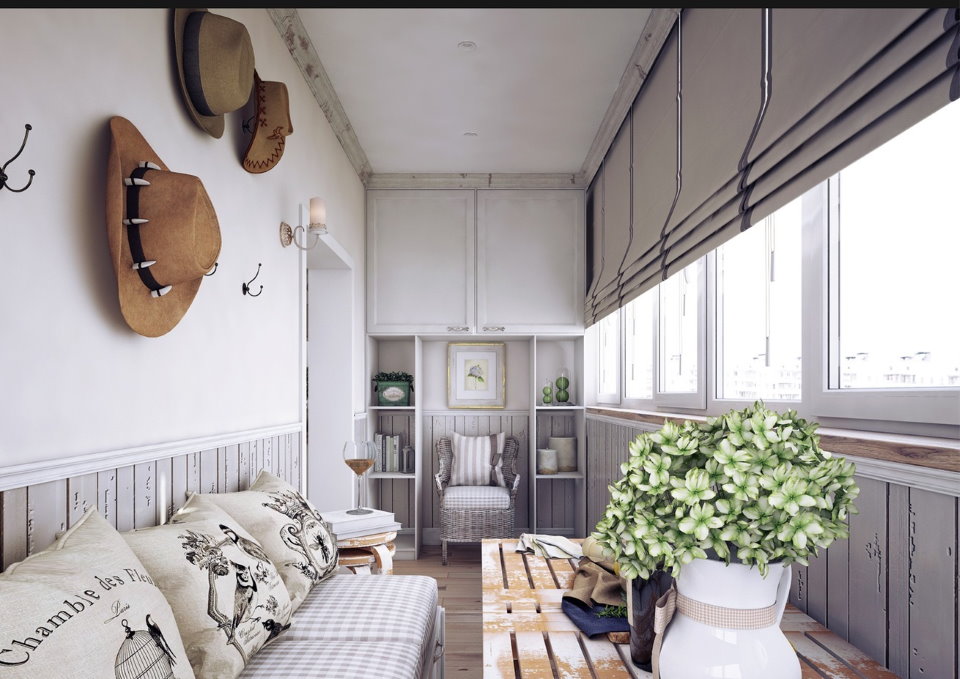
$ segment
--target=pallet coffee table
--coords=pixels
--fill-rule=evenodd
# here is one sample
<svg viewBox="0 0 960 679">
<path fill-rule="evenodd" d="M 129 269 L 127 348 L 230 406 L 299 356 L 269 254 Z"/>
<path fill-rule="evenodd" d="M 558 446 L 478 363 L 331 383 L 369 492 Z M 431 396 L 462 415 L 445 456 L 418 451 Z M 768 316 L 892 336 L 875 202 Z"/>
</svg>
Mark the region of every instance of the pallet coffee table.
<svg viewBox="0 0 960 679">
<path fill-rule="evenodd" d="M 629 645 L 612 643 L 601 635 L 592 639 L 583 634 L 561 610 L 561 597 L 572 583 L 577 561 L 566 559 L 549 559 L 516 552 L 516 540 L 484 540 L 482 544 L 483 679 L 647 679 L 652 676 L 631 664 Z M 895 675 L 794 607 L 788 605 L 781 626 L 799 656 L 803 679 L 898 679 Z"/>
</svg>

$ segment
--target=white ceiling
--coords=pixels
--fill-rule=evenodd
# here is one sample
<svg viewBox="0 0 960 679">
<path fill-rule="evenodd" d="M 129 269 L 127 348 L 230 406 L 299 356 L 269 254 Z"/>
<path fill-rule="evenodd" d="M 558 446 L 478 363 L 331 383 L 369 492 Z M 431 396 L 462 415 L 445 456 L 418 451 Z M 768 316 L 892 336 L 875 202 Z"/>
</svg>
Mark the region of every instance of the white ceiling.
<svg viewBox="0 0 960 679">
<path fill-rule="evenodd" d="M 478 172 L 575 172 L 579 171 L 648 17 L 650 9 L 359 9 L 299 8 L 299 15 L 375 173 Z M 478 46 L 472 52 L 457 48 L 460 41 L 473 41 Z M 477 132 L 476 138 L 463 136 L 467 132 Z"/>
</svg>

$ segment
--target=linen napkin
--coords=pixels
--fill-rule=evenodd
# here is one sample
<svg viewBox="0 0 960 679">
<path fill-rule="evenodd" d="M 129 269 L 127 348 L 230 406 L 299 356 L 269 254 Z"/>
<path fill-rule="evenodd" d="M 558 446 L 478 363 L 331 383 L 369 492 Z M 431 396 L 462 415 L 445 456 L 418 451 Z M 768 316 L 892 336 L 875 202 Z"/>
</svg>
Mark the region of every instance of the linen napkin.
<svg viewBox="0 0 960 679">
<path fill-rule="evenodd" d="M 564 537 L 560 536 L 524 533 L 520 535 L 515 551 L 532 553 L 545 558 L 582 558 L 582 550 L 579 544 L 575 543 Z"/>
</svg>

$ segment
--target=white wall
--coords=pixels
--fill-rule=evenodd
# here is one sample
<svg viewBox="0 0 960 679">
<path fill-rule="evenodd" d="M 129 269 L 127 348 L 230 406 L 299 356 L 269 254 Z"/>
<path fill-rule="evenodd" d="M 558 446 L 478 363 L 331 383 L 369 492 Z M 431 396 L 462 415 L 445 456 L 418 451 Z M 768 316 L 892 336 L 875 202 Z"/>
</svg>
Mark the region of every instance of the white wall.
<svg viewBox="0 0 960 679">
<path fill-rule="evenodd" d="M 0 193 L 0 467 L 300 421 L 300 250 L 279 245 L 278 222 L 298 223 L 298 203 L 319 195 L 327 200 L 329 227 L 360 268 L 356 299 L 358 320 L 363 318 L 364 190 L 265 10 L 213 10 L 243 22 L 252 36 L 259 75 L 288 84 L 294 130 L 281 162 L 267 174 L 255 175 L 245 172 L 239 162 L 247 138 L 239 130 L 246 111 L 227 115 L 224 138 L 214 139 L 200 130 L 187 115 L 177 83 L 168 9 L 0 10 L 0 37 L 5 63 L 0 72 L 0 164 L 18 149 L 25 122 L 34 126 L 26 150 L 8 169 L 13 187 L 21 185 L 29 167 L 37 171 L 33 186 L 23 194 Z M 109 116 L 130 118 L 171 170 L 199 175 L 218 213 L 222 237 L 219 272 L 206 280 L 180 324 L 162 338 L 145 338 L 131 331 L 120 314 L 115 280 L 108 254 L 103 207 Z M 264 284 L 262 297 L 242 296 L 241 283 L 253 276 L 260 262 L 263 266 L 255 285 Z M 358 356 L 363 356 L 361 321 L 354 328 Z M 358 384 L 362 382 L 362 360 L 354 363 Z M 362 396 L 353 399 L 362 410 Z"/>
</svg>

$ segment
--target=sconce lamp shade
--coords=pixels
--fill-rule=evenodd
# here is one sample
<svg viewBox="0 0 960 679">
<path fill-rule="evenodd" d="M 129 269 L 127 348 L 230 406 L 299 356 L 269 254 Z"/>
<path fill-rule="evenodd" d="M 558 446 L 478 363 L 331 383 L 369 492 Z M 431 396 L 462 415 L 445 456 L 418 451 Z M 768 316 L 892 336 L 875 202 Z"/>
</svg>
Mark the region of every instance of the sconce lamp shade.
<svg viewBox="0 0 960 679">
<path fill-rule="evenodd" d="M 318 197 L 312 197 L 310 200 L 310 215 L 309 225 L 310 227 L 325 226 L 326 222 L 326 208 L 325 201 Z"/>
</svg>

